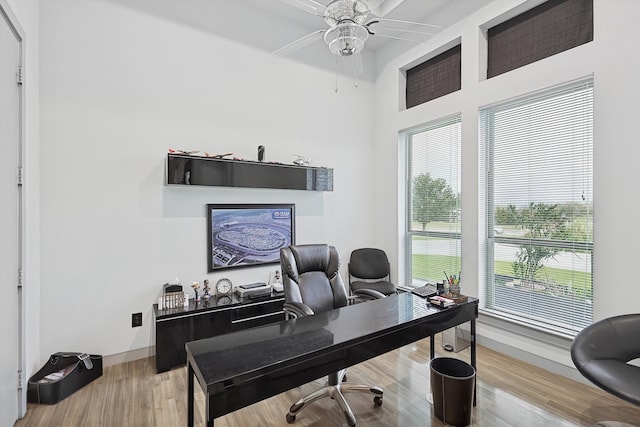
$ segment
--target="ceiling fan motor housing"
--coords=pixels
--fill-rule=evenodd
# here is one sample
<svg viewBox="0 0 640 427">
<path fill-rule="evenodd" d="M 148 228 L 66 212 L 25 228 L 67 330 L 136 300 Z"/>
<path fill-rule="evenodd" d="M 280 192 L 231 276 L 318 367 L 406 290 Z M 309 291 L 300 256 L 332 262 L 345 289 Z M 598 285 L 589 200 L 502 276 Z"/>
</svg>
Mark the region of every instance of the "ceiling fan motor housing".
<svg viewBox="0 0 640 427">
<path fill-rule="evenodd" d="M 360 52 L 364 47 L 365 43 L 369 36 L 369 34 L 365 27 L 351 22 L 343 22 L 328 30 L 325 34 L 324 39 L 331 52 L 339 56 L 349 56 Z"/>
<path fill-rule="evenodd" d="M 369 33 L 363 25 L 367 17 L 370 10 L 366 2 L 361 0 L 333 0 L 326 8 L 324 15 L 324 19 L 332 27 L 324 34 L 324 39 L 330 50 L 334 54 L 340 56 L 349 56 L 360 52 L 364 47 L 365 43 L 369 36 Z"/>
</svg>

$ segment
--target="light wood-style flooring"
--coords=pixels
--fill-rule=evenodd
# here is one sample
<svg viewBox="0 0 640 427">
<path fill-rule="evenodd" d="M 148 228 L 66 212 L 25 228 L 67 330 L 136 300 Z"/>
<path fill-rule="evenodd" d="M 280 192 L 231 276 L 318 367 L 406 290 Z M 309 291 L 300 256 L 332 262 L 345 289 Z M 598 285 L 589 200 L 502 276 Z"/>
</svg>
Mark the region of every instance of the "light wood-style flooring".
<svg viewBox="0 0 640 427">
<path fill-rule="evenodd" d="M 640 409 L 595 388 L 554 374 L 478 345 L 477 405 L 473 412 L 472 425 L 485 427 L 574 426 L 590 426 L 599 421 L 615 421 L 628 423 L 640 427 Z M 106 368 L 102 377 L 55 405 L 29 404 L 26 416 L 16 423 L 16 427 L 74 426 L 83 427 L 111 426 L 116 427 L 170 427 L 186 425 L 186 367 L 156 375 L 153 357 Z M 439 427 L 445 425 L 435 418 L 425 397 L 429 391 L 429 340 L 425 339 L 350 368 L 348 381 L 382 386 L 384 390 L 384 404 L 376 409 L 370 396 L 348 393 L 347 398 L 357 418 L 358 426 Z M 325 384 L 323 379 L 311 383 L 214 420 L 217 427 L 287 426 L 285 415 L 293 401 Z M 293 426 L 303 427 L 346 426 L 344 418 L 332 399 L 324 399 L 311 405 L 299 414 Z M 196 382 L 196 426 L 204 426 L 204 396 Z M 457 357 L 468 361 L 469 349 L 454 353 L 443 352 L 438 344 L 437 355 Z"/>
</svg>

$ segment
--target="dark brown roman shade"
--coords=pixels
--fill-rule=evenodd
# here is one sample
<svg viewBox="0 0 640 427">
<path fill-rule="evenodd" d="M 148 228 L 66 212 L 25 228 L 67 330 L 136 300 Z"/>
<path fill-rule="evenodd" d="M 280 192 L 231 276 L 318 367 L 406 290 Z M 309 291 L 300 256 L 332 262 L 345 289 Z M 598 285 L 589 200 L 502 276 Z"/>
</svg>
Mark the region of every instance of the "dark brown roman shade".
<svg viewBox="0 0 640 427">
<path fill-rule="evenodd" d="M 488 56 L 487 79 L 589 42 L 593 40 L 593 0 L 550 0 L 488 30 Z"/>
<path fill-rule="evenodd" d="M 458 45 L 406 71 L 406 108 L 410 108 L 461 89 L 461 45 Z"/>
</svg>

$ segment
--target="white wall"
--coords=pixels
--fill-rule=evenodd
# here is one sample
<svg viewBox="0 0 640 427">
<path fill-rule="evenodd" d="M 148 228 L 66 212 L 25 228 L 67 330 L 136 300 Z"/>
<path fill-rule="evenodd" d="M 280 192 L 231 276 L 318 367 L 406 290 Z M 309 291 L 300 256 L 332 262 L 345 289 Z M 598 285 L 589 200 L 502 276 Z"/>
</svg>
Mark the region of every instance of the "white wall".
<svg viewBox="0 0 640 427">
<path fill-rule="evenodd" d="M 640 128 L 635 124 L 639 112 L 640 84 L 636 76 L 640 61 L 634 51 L 640 36 L 640 29 L 634 19 L 640 12 L 640 2 L 633 0 L 594 0 L 594 41 L 582 46 L 488 80 L 481 79 L 481 51 L 484 44 L 480 26 L 522 4 L 520 0 L 501 0 L 490 4 L 458 24 L 447 29 L 427 44 L 416 48 L 388 64 L 376 82 L 375 140 L 377 169 L 386 172 L 377 176 L 377 184 L 386 193 L 402 201 L 402 173 L 398 151 L 398 131 L 457 113 L 462 113 L 463 126 L 462 147 L 462 254 L 465 293 L 479 295 L 478 286 L 482 280 L 481 268 L 482 224 L 480 208 L 485 202 L 479 195 L 478 109 L 483 106 L 593 74 L 595 83 L 594 143 L 594 319 L 599 319 L 617 314 L 640 311 L 639 292 L 633 267 L 640 256 L 638 209 L 640 205 L 640 196 L 634 178 L 640 153 Z M 462 37 L 462 90 L 408 110 L 399 109 L 402 89 L 399 69 L 413 63 L 448 42 Z M 482 323 L 479 328 L 480 337 L 568 366 L 572 365 L 566 348 L 531 339 L 527 334 L 514 334 Z M 396 204 L 377 204 L 376 227 L 398 221 Z M 402 232 L 393 232 L 402 227 L 396 223 L 396 227 L 386 227 L 379 245 L 391 247 L 402 238 Z M 397 266 L 402 262 L 402 252 L 399 248 L 395 258 Z"/>
<path fill-rule="evenodd" d="M 364 82 L 356 89 L 343 79 L 338 95 L 333 92 L 334 76 L 330 70 L 287 61 L 268 61 L 264 52 L 224 38 L 224 34 L 182 23 L 146 10 L 151 1 L 59 0 L 40 3 L 40 154 L 36 138 L 28 162 L 40 162 L 41 210 L 34 196 L 28 216 L 33 220 L 40 213 L 40 248 L 35 237 L 29 263 L 41 266 L 41 346 L 31 345 L 43 362 L 50 353 L 60 350 L 83 351 L 112 355 L 153 345 L 151 307 L 162 284 L 178 276 L 184 284 L 227 276 L 237 283 L 267 279 L 268 269 L 245 269 L 210 275 L 206 274 L 204 204 L 224 202 L 294 202 L 297 206 L 299 243 L 326 241 L 336 245 L 345 259 L 353 248 L 370 244 L 384 248 L 392 256 L 394 272 L 401 271 L 402 200 L 397 131 L 459 112 L 463 115 L 463 273 L 468 294 L 479 294 L 471 283 L 479 281 L 481 243 L 479 206 L 477 112 L 484 105 L 592 74 L 595 80 L 595 244 L 594 267 L 595 319 L 638 310 L 638 292 L 631 277 L 633 264 L 640 253 L 636 212 L 640 201 L 633 182 L 640 129 L 634 126 L 640 89 L 635 73 L 639 65 L 633 50 L 640 33 L 634 24 L 640 5 L 636 0 L 595 0 L 595 41 L 484 82 L 478 78 L 482 38 L 479 26 L 523 3 L 519 0 L 498 0 L 444 31 L 441 35 L 392 61 L 381 70 L 374 87 Z M 212 152 L 231 152 L 253 160 L 258 144 L 267 146 L 267 160 L 291 161 L 293 152 L 311 156 L 314 164 L 335 168 L 335 191 L 331 193 L 217 188 L 176 188 L 163 185 L 166 148 L 195 148 Z M 399 69 L 458 37 L 463 39 L 463 90 L 406 111 L 399 110 L 402 89 Z M 569 365 L 567 350 L 481 324 L 478 332 L 485 338 Z M 131 312 L 144 313 L 144 327 L 130 328 Z M 246 18 L 265 27 L 271 18 L 257 11 Z M 30 276 L 38 280 L 38 268 Z"/>
<path fill-rule="evenodd" d="M 144 10 L 154 2 L 127 2 L 55 0 L 40 3 L 41 196 L 41 359 L 58 350 L 98 353 L 106 356 L 153 346 L 152 309 L 163 283 L 179 277 L 187 289 L 192 281 L 228 277 L 236 284 L 267 280 L 271 268 L 251 268 L 207 275 L 205 209 L 207 203 L 295 202 L 297 208 L 297 243 L 327 242 L 336 245 L 345 260 L 353 248 L 372 244 L 374 196 L 371 145 L 373 138 L 373 88 L 369 82 L 354 88 L 347 80 L 341 81 L 339 94 L 334 93 L 335 74 L 286 60 L 272 61 L 265 53 L 202 28 L 195 28 Z M 218 188 L 185 188 L 164 186 L 167 148 L 194 149 L 215 153 L 233 152 L 236 156 L 255 160 L 257 145 L 265 145 L 267 160 L 292 162 L 294 153 L 312 157 L 312 164 L 334 167 L 334 192 L 319 192 Z M 248 17 L 259 28 L 269 25 L 269 17 L 257 11 Z M 131 329 L 130 320 L 132 312 L 143 312 L 143 327 Z M 224 19 L 224 8 L 211 19 Z"/>
</svg>

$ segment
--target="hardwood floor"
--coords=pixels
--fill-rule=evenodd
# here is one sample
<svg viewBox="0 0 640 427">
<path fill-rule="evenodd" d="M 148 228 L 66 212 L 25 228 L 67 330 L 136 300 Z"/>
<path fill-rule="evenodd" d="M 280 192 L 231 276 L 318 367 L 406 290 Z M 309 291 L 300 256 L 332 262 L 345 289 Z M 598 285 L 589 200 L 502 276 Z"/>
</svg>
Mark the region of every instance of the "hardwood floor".
<svg viewBox="0 0 640 427">
<path fill-rule="evenodd" d="M 640 409 L 597 389 L 554 374 L 478 345 L 477 405 L 473 412 L 472 425 L 492 427 L 565 426 L 588 426 L 603 420 L 624 422 L 640 427 Z M 56 405 L 29 404 L 26 416 L 16 423 L 16 427 L 64 426 L 163 427 L 184 426 L 186 422 L 186 367 L 159 374 L 155 374 L 154 359 L 149 358 L 105 368 L 102 377 Z M 429 340 L 425 339 L 350 368 L 348 381 L 382 386 L 385 390 L 383 406 L 375 408 L 370 397 L 358 394 L 348 394 L 347 398 L 356 416 L 359 426 L 445 426 L 432 415 L 432 410 L 425 397 L 429 390 Z M 215 420 L 216 427 L 287 426 L 285 415 L 290 405 L 301 396 L 323 385 L 324 379 L 310 383 Z M 329 399 L 322 399 L 301 412 L 293 425 L 299 427 L 342 426 L 347 425 L 335 402 Z M 196 384 L 196 426 L 204 426 L 204 396 Z M 457 357 L 468 361 L 468 350 L 453 354 L 441 351 L 438 344 L 437 355 Z"/>
</svg>

